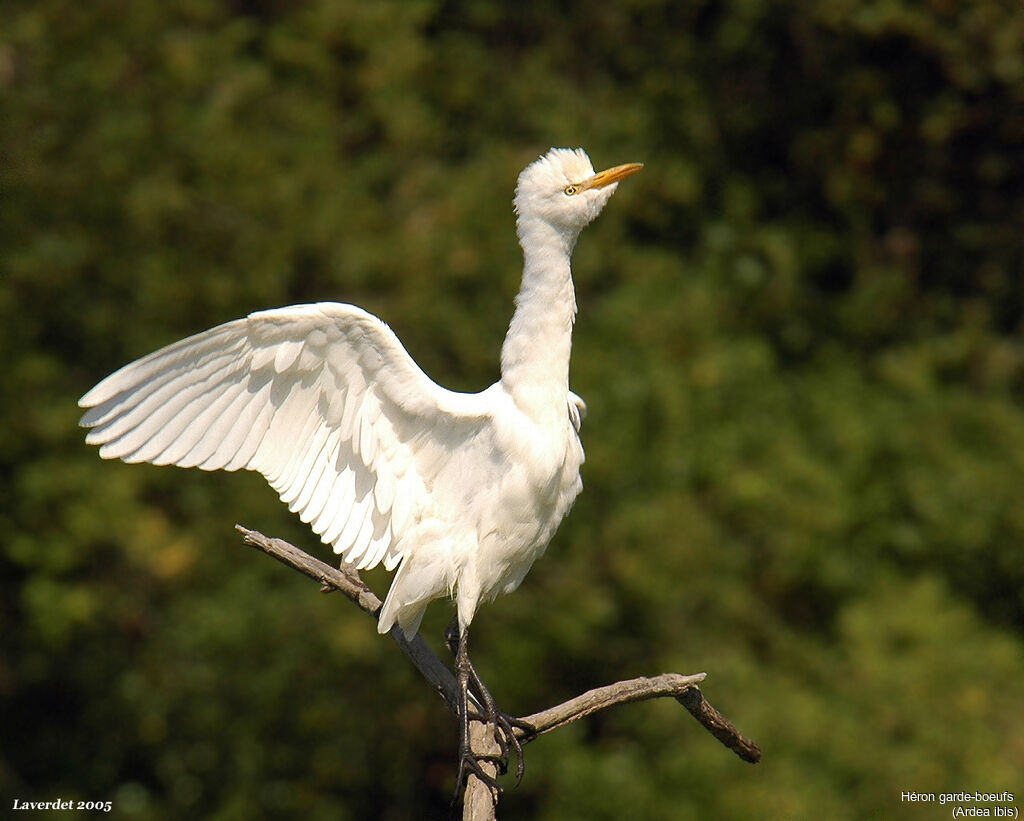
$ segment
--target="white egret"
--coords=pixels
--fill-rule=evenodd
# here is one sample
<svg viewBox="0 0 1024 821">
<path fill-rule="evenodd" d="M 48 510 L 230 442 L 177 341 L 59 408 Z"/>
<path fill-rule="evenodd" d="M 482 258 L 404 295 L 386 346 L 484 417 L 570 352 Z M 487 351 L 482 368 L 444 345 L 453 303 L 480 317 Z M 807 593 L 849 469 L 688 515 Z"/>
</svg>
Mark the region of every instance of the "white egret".
<svg viewBox="0 0 1024 821">
<path fill-rule="evenodd" d="M 88 443 L 99 445 L 102 458 L 215 470 L 250 469 L 263 474 L 285 503 L 346 561 L 362 569 L 380 564 L 397 571 L 379 616 L 378 630 L 385 634 L 397 623 L 409 638 L 416 633 L 428 602 L 447 595 L 455 599 L 458 624 L 457 671 L 460 689 L 462 730 L 459 784 L 467 769 L 485 777 L 468 746 L 468 693 L 471 679 L 491 719 L 497 720 L 503 754 L 511 743 L 523 759 L 507 716 L 500 713 L 468 660 L 468 627 L 480 602 L 516 589 L 547 545 L 581 489 L 580 467 L 585 458 L 578 434 L 586 406 L 569 388 L 570 348 L 576 305 L 569 260 L 580 231 L 599 214 L 622 179 L 643 167 L 635 162 L 596 173 L 584 150 L 552 149 L 520 173 L 514 201 L 525 267 L 515 309 L 501 352 L 501 380 L 478 394 L 453 393 L 434 384 L 414 362 L 387 324 L 351 304 L 319 303 L 261 311 L 184 339 L 121 368 L 81 397 Z"/>
</svg>

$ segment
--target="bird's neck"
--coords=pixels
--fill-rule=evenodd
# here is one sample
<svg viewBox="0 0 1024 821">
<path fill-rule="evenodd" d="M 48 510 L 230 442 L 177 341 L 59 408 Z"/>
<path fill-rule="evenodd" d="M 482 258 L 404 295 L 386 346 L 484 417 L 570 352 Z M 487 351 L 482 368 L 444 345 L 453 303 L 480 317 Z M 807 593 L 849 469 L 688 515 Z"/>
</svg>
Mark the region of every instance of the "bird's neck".
<svg viewBox="0 0 1024 821">
<path fill-rule="evenodd" d="M 567 398 L 572 329 L 576 312 L 575 293 L 571 276 L 570 259 L 577 235 L 560 232 L 542 220 L 520 218 L 517 228 L 524 254 L 524 269 L 521 287 L 515 299 L 515 310 L 501 352 L 501 382 L 519 408 L 538 423 L 556 422 L 564 416 Z"/>
</svg>

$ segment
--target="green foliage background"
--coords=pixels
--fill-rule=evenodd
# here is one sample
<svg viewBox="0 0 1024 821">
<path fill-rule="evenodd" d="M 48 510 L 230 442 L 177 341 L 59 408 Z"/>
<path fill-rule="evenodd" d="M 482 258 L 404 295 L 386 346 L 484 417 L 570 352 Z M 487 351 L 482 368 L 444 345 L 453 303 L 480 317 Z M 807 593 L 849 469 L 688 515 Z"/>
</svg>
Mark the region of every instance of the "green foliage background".
<svg viewBox="0 0 1024 821">
<path fill-rule="evenodd" d="M 552 145 L 585 145 L 597 165 L 645 161 L 581 240 L 575 261 L 579 308 L 572 387 L 587 399 L 585 494 L 520 592 L 485 609 L 475 623 L 476 660 L 507 710 L 530 713 L 592 686 L 635 675 L 708 670 L 707 696 L 764 747 L 764 763 L 750 768 L 717 745 L 674 703 L 622 707 L 531 744 L 525 782 L 501 803 L 504 819 L 940 818 L 949 809 L 900 803 L 900 791 L 1024 790 L 1024 5 L 990 0 L 630 0 L 613 3 L 261 0 L 8 1 L 0 34 L 0 499 L 0 800 L 112 799 L 114 818 L 446 818 L 456 741 L 451 718 L 366 618 L 296 575 L 237 546 L 236 520 L 327 554 L 257 477 L 102 463 L 77 429 L 76 397 L 117 366 L 186 335 L 263 307 L 325 299 L 356 302 L 388 320 L 431 376 L 453 388 L 477 390 L 491 383 L 520 268 L 509 198 L 519 169 Z M 424 632 L 436 640 L 450 611 L 435 603 Z"/>
</svg>

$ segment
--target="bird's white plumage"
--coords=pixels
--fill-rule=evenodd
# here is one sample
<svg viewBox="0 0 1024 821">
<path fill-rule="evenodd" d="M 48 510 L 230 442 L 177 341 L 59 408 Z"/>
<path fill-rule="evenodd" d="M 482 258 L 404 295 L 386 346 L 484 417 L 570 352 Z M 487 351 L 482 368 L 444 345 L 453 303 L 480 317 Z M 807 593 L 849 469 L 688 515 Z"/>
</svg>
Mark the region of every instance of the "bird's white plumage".
<svg viewBox="0 0 1024 821">
<path fill-rule="evenodd" d="M 399 567 L 378 623 L 382 633 L 397 622 L 411 637 L 431 599 L 454 594 L 462 627 L 468 625 L 479 602 L 516 588 L 547 544 L 581 488 L 579 469 L 584 457 L 578 436 L 584 405 L 568 388 L 568 363 L 575 304 L 568 259 L 580 229 L 596 216 L 625 172 L 605 182 L 581 150 L 554 149 L 523 172 L 516 191 L 517 228 L 525 257 L 523 284 L 502 354 L 502 381 L 477 394 L 456 393 L 437 386 L 419 369 L 387 325 L 356 306 L 324 302 L 262 311 L 174 343 L 115 372 L 81 398 L 88 438 L 104 458 L 215 470 L 251 469 L 263 474 L 285 503 L 345 560 L 359 567 Z"/>
</svg>

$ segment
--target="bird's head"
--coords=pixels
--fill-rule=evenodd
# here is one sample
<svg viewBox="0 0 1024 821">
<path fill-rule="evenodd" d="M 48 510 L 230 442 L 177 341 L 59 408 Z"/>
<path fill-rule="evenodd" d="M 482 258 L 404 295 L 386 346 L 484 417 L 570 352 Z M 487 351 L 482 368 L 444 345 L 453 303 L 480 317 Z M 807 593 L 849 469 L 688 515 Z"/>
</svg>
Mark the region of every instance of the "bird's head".
<svg viewBox="0 0 1024 821">
<path fill-rule="evenodd" d="M 641 169 L 643 164 L 633 163 L 621 165 L 596 173 L 586 152 L 582 149 L 553 148 L 523 170 L 518 179 L 514 201 L 520 224 L 535 218 L 545 221 L 561 232 L 576 234 L 599 214 L 617 187 L 617 182 Z"/>
</svg>

